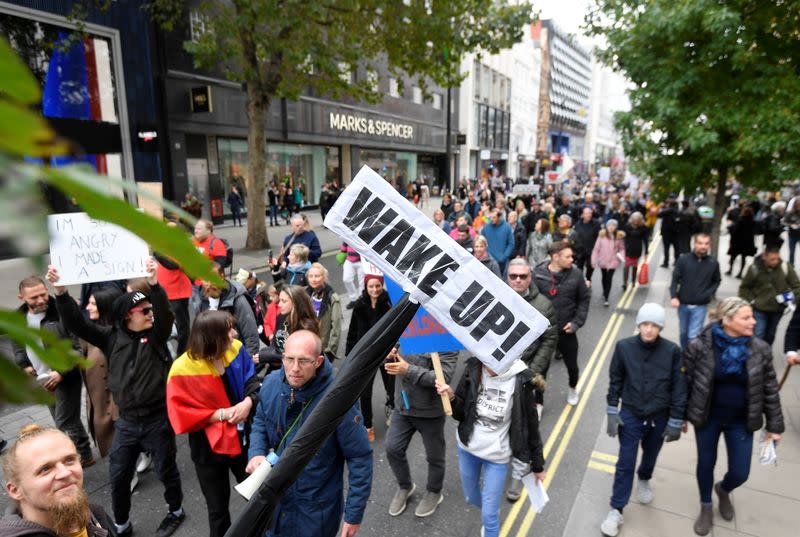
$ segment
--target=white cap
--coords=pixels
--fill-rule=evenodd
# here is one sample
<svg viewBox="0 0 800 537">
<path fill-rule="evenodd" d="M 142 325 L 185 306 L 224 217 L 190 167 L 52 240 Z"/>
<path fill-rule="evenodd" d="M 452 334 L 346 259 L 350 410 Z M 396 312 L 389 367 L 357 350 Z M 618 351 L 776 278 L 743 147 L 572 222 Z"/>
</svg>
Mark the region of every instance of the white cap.
<svg viewBox="0 0 800 537">
<path fill-rule="evenodd" d="M 663 307 L 656 303 L 645 303 L 638 311 L 636 318 L 636 325 L 638 326 L 645 322 L 650 322 L 657 325 L 662 328 L 665 326 L 665 311 Z"/>
</svg>

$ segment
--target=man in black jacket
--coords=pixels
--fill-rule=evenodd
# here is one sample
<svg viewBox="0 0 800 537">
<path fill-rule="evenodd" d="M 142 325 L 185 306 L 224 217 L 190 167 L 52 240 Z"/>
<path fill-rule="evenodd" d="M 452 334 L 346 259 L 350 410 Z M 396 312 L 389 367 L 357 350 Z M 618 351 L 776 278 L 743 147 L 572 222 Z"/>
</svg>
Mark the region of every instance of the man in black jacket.
<svg viewBox="0 0 800 537">
<path fill-rule="evenodd" d="M 721 282 L 719 263 L 713 256 L 709 255 L 711 240 L 710 235 L 703 233 L 699 233 L 694 236 L 694 250 L 690 253 L 682 255 L 677 261 L 673 270 L 670 288 L 671 306 L 678 308 L 680 331 L 680 343 L 682 348 L 686 349 L 690 341 L 698 336 L 704 326 L 708 305 L 715 294 Z"/>
<path fill-rule="evenodd" d="M 654 303 L 646 303 L 639 309 L 636 319 L 640 334 L 617 341 L 609 371 L 610 378 L 607 399 L 607 432 L 611 437 L 620 436 L 620 446 L 610 504 L 611 510 L 601 525 L 602 534 L 611 537 L 616 536 L 623 521 L 622 512 L 629 501 L 633 483 L 633 475 L 640 443 L 642 448 L 642 458 L 637 472 L 638 478 L 637 499 L 642 504 L 650 504 L 653 496 L 650 481 L 663 441 L 675 441 L 680 437 L 687 400 L 686 380 L 682 370 L 682 357 L 680 348 L 674 343 L 659 336 L 664 326 L 665 316 L 664 308 Z"/>
<path fill-rule="evenodd" d="M 541 422 L 543 407 L 543 393 L 545 389 L 545 377 L 558 342 L 558 329 L 556 313 L 551 302 L 541 294 L 537 286 L 532 285 L 532 273 L 527 261 L 520 259 L 512 259 L 508 265 L 507 284 L 548 320 L 549 326 L 542 335 L 538 338 L 522 353 L 521 358 L 534 375 L 532 380 L 535 390 L 537 417 Z M 522 490 L 522 477 L 529 472 L 529 465 L 512 456 L 511 467 L 511 480 L 505 494 L 511 502 L 518 500 Z"/>
<path fill-rule="evenodd" d="M 576 332 L 586 322 L 591 296 L 581 271 L 573 265 L 573 249 L 567 242 L 559 241 L 552 244 L 549 250 L 551 261 L 544 261 L 534 268 L 534 283 L 545 297 L 550 299 L 557 314 L 557 324 L 559 331 L 558 350 L 562 355 L 568 371 L 569 383 L 567 402 L 573 406 L 577 405 L 579 399 L 576 389 L 579 377 L 578 358 L 579 347 Z"/>
<path fill-rule="evenodd" d="M 137 458 L 142 451 L 149 453 L 153 459 L 155 468 L 165 488 L 164 496 L 170 510 L 158 528 L 155 537 L 168 537 L 179 527 L 185 517 L 182 507 L 183 498 L 179 471 L 176 462 L 176 450 L 175 435 L 168 421 L 166 409 L 166 381 L 171 362 L 167 341 L 171 333 L 174 317 L 169 307 L 167 295 L 158 283 L 156 261 L 151 258 L 147 263 L 147 282 L 151 288 L 150 296 L 140 292 L 130 292 L 119 297 L 114 304 L 113 325 L 105 326 L 87 322 L 65 288 L 57 284 L 59 276 L 54 266 L 49 267 L 47 278 L 55 288 L 57 306 L 65 327 L 75 335 L 100 348 L 108 359 L 108 386 L 121 413 L 115 425 L 115 433 L 110 455 L 110 473 L 112 504 L 118 537 L 128 537 L 133 533 L 133 527 L 129 519 L 131 500 L 130 484 L 136 470 Z"/>
<path fill-rule="evenodd" d="M 81 463 L 85 468 L 96 463 L 93 457 L 89 438 L 80 418 L 81 408 L 82 379 L 78 367 L 62 373 L 53 369 L 39 358 L 32 348 L 19 345 L 14 342 L 13 346 L 16 363 L 26 372 L 35 377 L 42 387 L 54 394 L 55 402 L 49 409 L 57 428 L 65 433 L 72 439 L 81 457 Z M 31 276 L 22 280 L 19 285 L 19 298 L 23 303 L 17 311 L 25 316 L 29 327 L 46 330 L 63 339 L 72 339 L 61 321 L 55 300 L 50 296 L 43 280 L 37 276 Z M 79 351 L 79 346 L 73 339 L 73 348 Z"/>
<path fill-rule="evenodd" d="M 590 261 L 591 255 L 601 227 L 600 222 L 594 218 L 594 214 L 591 207 L 585 206 L 582 210 L 580 220 L 574 225 L 574 230 L 578 237 L 584 253 L 576 261 L 576 265 L 583 271 L 585 267 L 586 280 L 591 282 L 594 269 Z"/>
<path fill-rule="evenodd" d="M 680 254 L 679 247 L 677 240 L 677 222 L 679 218 L 678 201 L 671 197 L 666 207 L 661 210 L 658 215 L 662 219 L 661 226 L 661 231 L 664 255 L 661 267 L 666 269 L 669 265 L 670 247 L 672 247 L 674 253 L 674 257 L 676 262 Z"/>
</svg>

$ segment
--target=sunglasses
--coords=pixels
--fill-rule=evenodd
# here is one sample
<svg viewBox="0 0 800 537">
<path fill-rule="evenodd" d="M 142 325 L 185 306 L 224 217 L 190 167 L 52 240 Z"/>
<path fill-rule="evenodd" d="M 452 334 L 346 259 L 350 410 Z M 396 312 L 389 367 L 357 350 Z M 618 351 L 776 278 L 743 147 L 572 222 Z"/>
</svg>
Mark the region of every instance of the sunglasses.
<svg viewBox="0 0 800 537">
<path fill-rule="evenodd" d="M 144 315 L 148 315 L 153 311 L 153 307 L 152 306 L 148 306 L 148 307 L 137 308 L 133 308 L 128 311 L 133 312 L 140 312 Z"/>
<path fill-rule="evenodd" d="M 522 280 L 527 279 L 530 275 L 530 273 L 524 274 L 512 274 L 508 273 L 508 278 L 512 280 Z"/>
</svg>

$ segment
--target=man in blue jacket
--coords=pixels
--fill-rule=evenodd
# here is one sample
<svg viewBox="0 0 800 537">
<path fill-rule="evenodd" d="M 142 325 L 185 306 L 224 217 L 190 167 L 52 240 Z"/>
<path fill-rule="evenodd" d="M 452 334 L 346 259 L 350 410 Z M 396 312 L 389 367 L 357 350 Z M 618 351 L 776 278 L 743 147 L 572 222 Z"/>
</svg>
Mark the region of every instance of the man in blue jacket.
<svg viewBox="0 0 800 537">
<path fill-rule="evenodd" d="M 354 406 L 345 416 L 333 435 L 329 438 L 282 498 L 273 515 L 273 523 L 266 535 L 279 537 L 333 537 L 337 535 L 343 511 L 342 537 L 352 537 L 358 532 L 371 490 L 372 476 L 372 451 L 359 410 Z M 260 392 L 260 401 L 250 436 L 249 461 L 246 471 L 251 474 L 265 460 L 265 456 L 272 450 L 280 456 L 333 382 L 333 368 L 321 353 L 321 341 L 317 335 L 309 331 L 299 330 L 291 334 L 285 342 L 283 367 L 267 376 Z M 345 461 L 348 468 L 348 490 L 346 501 L 343 500 L 343 475 Z"/>
<path fill-rule="evenodd" d="M 630 499 L 639 446 L 642 446 L 642 457 L 637 471 L 638 479 L 637 500 L 644 505 L 650 503 L 653 497 L 650 482 L 657 458 L 664 441 L 674 441 L 680 438 L 687 401 L 687 386 L 682 367 L 682 354 L 678 345 L 659 336 L 664 326 L 665 312 L 663 307 L 654 303 L 646 303 L 639 309 L 636 319 L 640 334 L 617 341 L 609 371 L 610 378 L 607 399 L 607 434 L 612 437 L 619 435 L 620 447 L 615 473 L 610 511 L 601 525 L 602 534 L 611 537 L 616 536 L 623 521 L 622 511 Z"/>
<path fill-rule="evenodd" d="M 487 239 L 488 245 L 488 251 L 491 257 L 498 263 L 501 274 L 505 274 L 506 270 L 507 264 L 514 250 L 515 244 L 514 232 L 510 225 L 504 220 L 500 209 L 494 209 L 491 213 L 490 220 L 481 230 L 481 234 Z"/>
<path fill-rule="evenodd" d="M 319 260 L 322 252 L 318 238 L 312 229 L 311 230 L 306 216 L 300 213 L 291 216 L 291 226 L 292 232 L 283 239 L 283 257 L 282 261 L 289 263 L 288 258 L 290 247 L 295 244 L 302 244 L 308 247 L 309 251 L 308 260 L 313 263 Z"/>
</svg>

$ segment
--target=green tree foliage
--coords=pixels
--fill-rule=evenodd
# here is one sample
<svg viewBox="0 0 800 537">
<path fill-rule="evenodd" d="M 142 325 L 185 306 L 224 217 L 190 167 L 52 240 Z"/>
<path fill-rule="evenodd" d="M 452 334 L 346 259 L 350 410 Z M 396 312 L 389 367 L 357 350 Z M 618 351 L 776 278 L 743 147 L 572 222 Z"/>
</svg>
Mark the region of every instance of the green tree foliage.
<svg viewBox="0 0 800 537">
<path fill-rule="evenodd" d="M 99 176 L 90 168 L 79 166 L 52 168 L 25 163 L 22 159 L 26 156 L 48 157 L 67 154 L 68 143 L 57 138 L 46 121 L 34 108 L 41 100 L 39 84 L 6 41 L 0 38 L 0 239 L 11 242 L 19 254 L 33 256 L 39 268 L 43 267 L 42 252 L 48 248 L 47 217 L 48 210 L 41 195 L 42 182 L 54 187 L 74 199 L 92 217 L 119 225 L 137 234 L 155 250 L 162 252 L 177 260 L 188 274 L 221 282 L 212 272 L 210 261 L 196 252 L 185 233 L 137 210 L 122 200 L 108 195 L 110 184 L 160 203 L 163 207 L 192 221 L 192 217 L 176 207 L 137 188 L 132 182 Z M 69 342 L 59 340 L 49 332 L 29 328 L 25 319 L 15 311 L 0 308 L 0 334 L 21 345 L 34 349 L 39 357 L 53 368 L 63 372 L 84 362 L 71 353 Z M 6 356 L 0 356 L 0 401 L 52 403 L 52 397 L 39 387 Z"/>
<path fill-rule="evenodd" d="M 660 193 L 678 190 L 716 192 L 714 243 L 718 243 L 720 217 L 726 205 L 725 192 L 728 181 L 734 179 L 746 186 L 774 190 L 783 182 L 798 178 L 800 161 L 800 2 L 779 0 L 598 0 L 586 20 L 589 33 L 606 41 L 598 56 L 608 65 L 623 73 L 633 83 L 630 92 L 631 110 L 617 115 L 617 126 L 622 135 L 625 152 L 641 172 L 651 177 Z"/>
<path fill-rule="evenodd" d="M 396 76 L 403 73 L 416 78 L 424 91 L 428 80 L 446 88 L 458 85 L 463 75 L 457 71 L 463 54 L 475 51 L 494 53 L 520 40 L 526 22 L 531 21 L 532 7 L 527 2 L 508 3 L 495 0 L 283 0 L 205 0 L 197 8 L 205 23 L 205 33 L 195 42 L 187 42 L 185 46 L 192 53 L 198 67 L 223 71 L 229 79 L 245 83 L 249 124 L 248 140 L 250 160 L 246 189 L 249 193 L 264 193 L 265 182 L 266 113 L 275 98 L 297 99 L 305 89 L 334 97 L 347 96 L 369 102 L 378 102 L 383 98 L 374 81 L 380 65 L 384 65 Z M 248 229 L 246 247 L 255 249 L 268 247 L 263 196 L 251 195 L 247 197 Z M 155 19 L 170 30 L 183 15 L 184 3 L 177 0 L 150 0 L 148 8 Z"/>
</svg>

